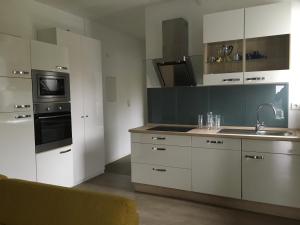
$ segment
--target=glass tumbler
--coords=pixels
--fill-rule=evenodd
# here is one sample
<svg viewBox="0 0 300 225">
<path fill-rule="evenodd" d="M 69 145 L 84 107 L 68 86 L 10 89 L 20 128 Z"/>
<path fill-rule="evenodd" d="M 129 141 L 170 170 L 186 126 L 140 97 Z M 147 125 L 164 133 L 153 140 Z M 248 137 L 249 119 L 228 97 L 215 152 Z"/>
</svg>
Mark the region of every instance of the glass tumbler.
<svg viewBox="0 0 300 225">
<path fill-rule="evenodd" d="M 218 130 L 219 129 L 221 128 L 221 115 L 215 115 L 214 118 L 214 128 Z"/>
<path fill-rule="evenodd" d="M 203 116 L 204 115 L 200 114 L 198 116 L 198 128 L 201 129 L 203 128 Z"/>
</svg>

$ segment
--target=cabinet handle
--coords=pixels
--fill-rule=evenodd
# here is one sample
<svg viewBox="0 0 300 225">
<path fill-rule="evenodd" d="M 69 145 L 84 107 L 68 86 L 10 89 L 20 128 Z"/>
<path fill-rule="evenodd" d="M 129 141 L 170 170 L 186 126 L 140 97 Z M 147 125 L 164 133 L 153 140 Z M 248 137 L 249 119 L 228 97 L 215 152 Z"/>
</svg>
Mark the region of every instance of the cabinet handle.
<svg viewBox="0 0 300 225">
<path fill-rule="evenodd" d="M 87 118 L 90 116 L 86 115 L 84 116 Z"/>
<path fill-rule="evenodd" d="M 152 150 L 157 151 L 167 151 L 165 150 L 167 149 L 163 148 L 152 147 Z"/>
<path fill-rule="evenodd" d="M 28 105 L 15 105 L 15 108 L 18 109 L 30 108 L 32 106 Z"/>
<path fill-rule="evenodd" d="M 164 137 L 152 137 L 152 140 L 166 140 L 166 138 Z"/>
<path fill-rule="evenodd" d="M 264 158 L 264 156 L 257 156 L 253 155 L 255 156 L 251 155 L 247 155 L 244 157 L 248 159 L 252 159 L 263 160 Z"/>
<path fill-rule="evenodd" d="M 68 70 L 68 67 L 62 66 L 57 66 L 55 67 L 59 70 Z"/>
<path fill-rule="evenodd" d="M 61 153 L 59 154 L 65 154 L 72 151 L 71 150 L 70 148 L 69 150 L 59 152 Z"/>
<path fill-rule="evenodd" d="M 30 73 L 27 71 L 17 70 L 13 70 L 12 73 L 14 75 L 27 75 Z"/>
<path fill-rule="evenodd" d="M 159 172 L 167 172 L 167 170 L 165 169 L 160 169 L 154 168 L 151 170 Z"/>
<path fill-rule="evenodd" d="M 207 140 L 206 142 L 210 144 L 223 144 L 223 141 L 213 141 Z"/>
<path fill-rule="evenodd" d="M 242 80 L 239 78 L 230 78 L 228 79 L 224 79 L 221 81 L 226 82 L 236 82 Z"/>
<path fill-rule="evenodd" d="M 249 78 L 246 78 L 246 81 L 256 81 L 265 80 L 265 77 L 253 77 Z"/>
<path fill-rule="evenodd" d="M 81 118 L 85 118 L 84 117 L 82 114 Z"/>
<path fill-rule="evenodd" d="M 22 119 L 29 118 L 32 116 L 30 115 L 19 115 L 14 117 L 16 118 L 14 119 Z"/>
</svg>

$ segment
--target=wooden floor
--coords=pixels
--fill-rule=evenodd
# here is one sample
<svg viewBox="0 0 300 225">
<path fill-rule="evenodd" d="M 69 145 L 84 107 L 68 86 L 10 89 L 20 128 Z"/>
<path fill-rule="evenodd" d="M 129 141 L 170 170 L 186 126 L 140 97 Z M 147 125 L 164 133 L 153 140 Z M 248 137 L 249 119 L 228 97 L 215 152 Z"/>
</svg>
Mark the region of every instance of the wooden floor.
<svg viewBox="0 0 300 225">
<path fill-rule="evenodd" d="M 130 181 L 130 175 L 128 175 L 128 171 L 130 171 L 130 158 L 128 157 L 122 159 L 118 162 L 112 164 L 107 167 L 107 172 L 103 175 L 97 177 L 78 186 L 78 188 L 83 189 L 115 194 L 127 197 L 136 201 L 137 202 L 140 218 L 140 225 L 300 225 L 300 221 L 293 220 L 242 211 L 223 208 L 202 204 L 157 196 L 139 193 L 134 192 L 133 188 Z"/>
</svg>

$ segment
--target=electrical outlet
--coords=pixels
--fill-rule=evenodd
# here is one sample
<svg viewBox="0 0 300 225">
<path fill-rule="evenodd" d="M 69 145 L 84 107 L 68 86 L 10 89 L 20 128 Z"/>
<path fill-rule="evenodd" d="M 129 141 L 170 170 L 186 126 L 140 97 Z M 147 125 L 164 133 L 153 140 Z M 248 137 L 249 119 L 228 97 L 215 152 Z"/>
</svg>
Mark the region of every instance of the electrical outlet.
<svg viewBox="0 0 300 225">
<path fill-rule="evenodd" d="M 300 103 L 292 103 L 291 106 L 291 110 L 300 110 Z"/>
</svg>

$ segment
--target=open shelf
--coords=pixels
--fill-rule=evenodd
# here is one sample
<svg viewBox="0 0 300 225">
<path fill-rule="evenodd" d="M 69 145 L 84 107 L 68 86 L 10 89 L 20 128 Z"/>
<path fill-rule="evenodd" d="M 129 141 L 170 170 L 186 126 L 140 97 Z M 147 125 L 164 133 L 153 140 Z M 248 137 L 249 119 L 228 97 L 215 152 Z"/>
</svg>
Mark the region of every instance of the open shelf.
<svg viewBox="0 0 300 225">
<path fill-rule="evenodd" d="M 246 40 L 246 65 L 245 72 L 261 71 L 282 70 L 289 70 L 289 63 L 290 35 L 282 35 L 265 37 L 249 39 Z"/>
<path fill-rule="evenodd" d="M 219 74 L 230 73 L 243 72 L 243 62 L 242 58 L 243 52 L 243 40 L 234 40 L 236 41 L 231 41 L 211 43 L 205 44 L 204 49 L 205 47 L 204 55 L 205 59 L 204 68 L 204 74 Z M 239 56 L 239 60 L 235 60 L 234 55 L 235 57 L 237 53 Z M 225 46 L 226 46 L 230 49 L 226 53 Z"/>
</svg>

